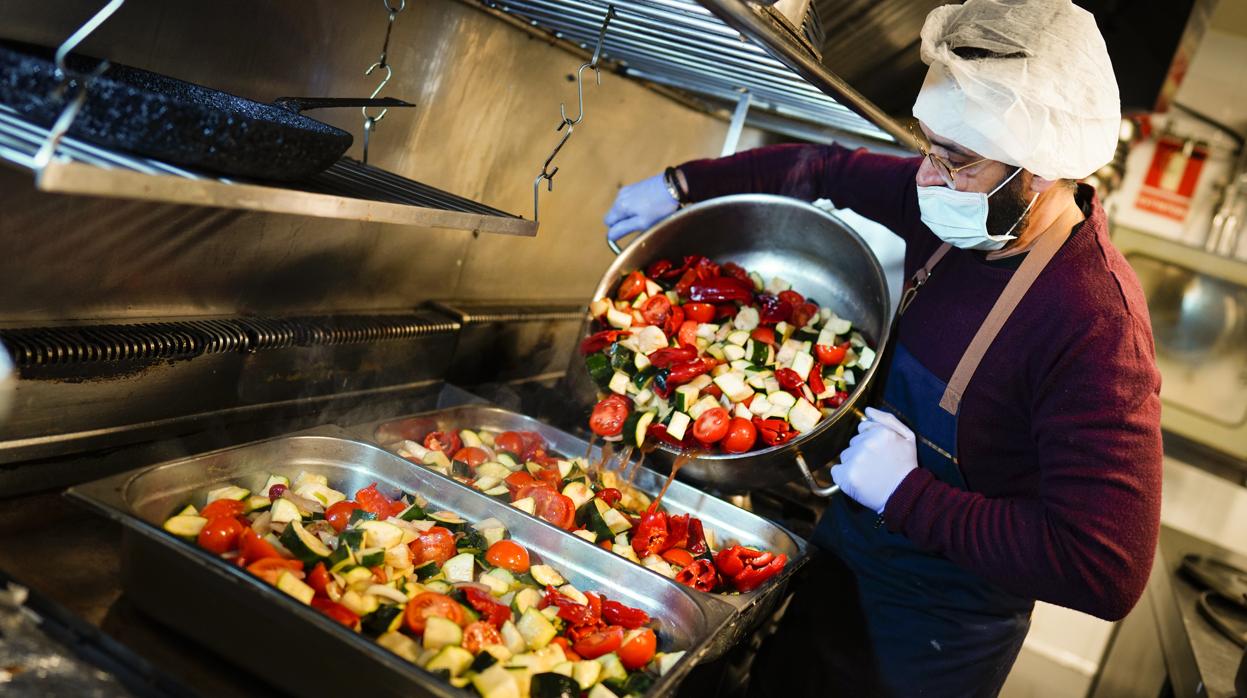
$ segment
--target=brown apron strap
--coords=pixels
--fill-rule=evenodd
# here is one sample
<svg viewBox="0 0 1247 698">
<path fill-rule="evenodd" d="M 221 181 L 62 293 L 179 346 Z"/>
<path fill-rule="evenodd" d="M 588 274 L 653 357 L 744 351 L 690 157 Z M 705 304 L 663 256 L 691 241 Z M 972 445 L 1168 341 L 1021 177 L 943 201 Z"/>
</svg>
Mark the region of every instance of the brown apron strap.
<svg viewBox="0 0 1247 698">
<path fill-rule="evenodd" d="M 915 271 L 906 284 L 898 308 L 897 315 L 903 315 L 919 289 L 928 279 L 935 266 L 939 263 L 952 247 L 950 243 L 943 243 L 930 257 L 924 265 Z"/>
<path fill-rule="evenodd" d="M 948 413 L 956 415 L 965 390 L 986 352 L 1020 301 L 1072 232 L 1072 224 L 1050 229 L 1036 241 L 1035 247 L 1028 252 L 1019 269 L 1015 272 L 962 356 L 948 384 L 939 404 Z"/>
</svg>

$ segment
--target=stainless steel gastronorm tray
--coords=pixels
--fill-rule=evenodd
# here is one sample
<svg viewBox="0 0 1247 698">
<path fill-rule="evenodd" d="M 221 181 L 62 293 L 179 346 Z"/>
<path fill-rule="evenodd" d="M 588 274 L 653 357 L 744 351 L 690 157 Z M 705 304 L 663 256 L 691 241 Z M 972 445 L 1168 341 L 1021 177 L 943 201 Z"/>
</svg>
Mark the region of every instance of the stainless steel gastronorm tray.
<svg viewBox="0 0 1247 698">
<path fill-rule="evenodd" d="M 677 480 L 671 484 L 661 503 L 668 512 L 693 514 L 702 520 L 704 527 L 713 532 L 719 545 L 734 543 L 786 554 L 790 560 L 783 573 L 756 590 L 742 594 L 713 594 L 689 589 L 690 593 L 701 600 L 712 617 L 723 621 L 724 627 L 717 633 L 709 658 L 721 656 L 772 611 L 780 600 L 790 578 L 809 559 L 810 551 L 807 542 L 776 524 Z M 420 437 L 430 432 L 454 429 L 526 430 L 540 433 L 556 452 L 565 456 L 584 456 L 588 450 L 587 442 L 532 418 L 494 406 L 467 404 L 409 416 L 377 421 L 349 428 L 355 436 L 386 446 L 403 438 Z M 634 486 L 653 497 L 666 482 L 667 476 L 642 467 L 634 482 Z M 574 545 L 597 548 L 593 544 L 553 526 L 548 527 Z M 636 572 L 632 576 L 651 575 L 662 580 L 666 577 L 616 556 L 620 562 Z M 434 474 L 467 490 L 473 489 L 449 478 Z M 600 450 L 595 447 L 590 457 L 600 458 Z"/>
<path fill-rule="evenodd" d="M 688 650 L 684 659 L 654 685 L 649 695 L 668 695 L 708 652 L 722 618 L 679 584 L 656 575 L 637 574 L 634 565 L 592 545 L 572 545 L 563 532 L 373 445 L 350 439 L 346 432 L 331 426 L 307 432 L 256 442 L 123 473 L 70 489 L 68 495 L 123 524 L 122 583 L 128 597 L 148 614 L 260 676 L 298 695 L 471 696 L 469 691 L 456 688 L 234 566 L 161 530 L 163 521 L 187 502 L 201 503 L 207 490 L 233 482 L 256 491 L 271 472 L 294 477 L 301 470 L 325 475 L 332 486 L 350 493 L 373 482 L 392 497 L 400 490 L 424 496 L 433 507 L 453 511 L 473 522 L 492 517 L 504 523 L 512 537 L 560 572 L 579 589 L 595 590 L 645 611 L 659 621 L 660 650 Z"/>
</svg>

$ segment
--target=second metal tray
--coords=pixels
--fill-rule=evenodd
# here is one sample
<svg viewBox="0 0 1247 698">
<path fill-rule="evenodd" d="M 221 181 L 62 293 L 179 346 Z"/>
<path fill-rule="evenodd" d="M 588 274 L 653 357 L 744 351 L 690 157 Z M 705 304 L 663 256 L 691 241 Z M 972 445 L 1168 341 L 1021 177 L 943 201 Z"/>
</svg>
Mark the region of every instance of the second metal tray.
<svg viewBox="0 0 1247 698">
<path fill-rule="evenodd" d="M 672 482 L 661 503 L 668 512 L 697 515 L 721 544 L 734 543 L 785 554 L 790 560 L 783 573 L 758 589 L 744 594 L 710 594 L 690 589 L 695 596 L 719 603 L 709 605 L 707 609 L 725 622 L 724 628 L 716 637 L 709 657 L 720 657 L 776 607 L 791 576 L 806 563 L 810 555 L 808 543 L 775 523 L 726 502 L 677 479 Z M 355 436 L 386 446 L 402 438 L 421 437 L 428 432 L 466 429 L 519 430 L 539 432 L 556 453 L 568 456 L 584 455 L 588 450 L 587 442 L 529 417 L 490 405 L 466 404 L 404 417 L 376 421 L 350 428 Z M 642 466 L 633 485 L 652 497 L 657 494 L 667 480 L 665 476 Z M 551 527 L 555 531 L 581 546 L 597 547 L 574 535 Z M 621 563 L 664 580 L 662 575 L 619 558 Z M 449 478 L 443 478 L 465 489 L 476 491 Z M 600 457 L 600 450 L 595 447 L 590 457 Z"/>
<path fill-rule="evenodd" d="M 668 695 L 711 648 L 723 616 L 678 584 L 656 575 L 638 574 L 631 564 L 596 546 L 573 545 L 555 528 L 376 447 L 346 438 L 343 430 L 327 427 L 305 433 L 257 442 L 124 473 L 69 489 L 69 496 L 123 524 L 122 581 L 127 596 L 143 611 L 276 685 L 300 695 L 472 696 L 454 687 L 223 560 L 162 530 L 162 522 L 177 508 L 226 482 L 258 490 L 271 472 L 294 476 L 300 471 L 325 475 L 333 487 L 350 492 L 374 482 L 391 497 L 399 490 L 422 495 L 433 506 L 453 511 L 473 522 L 492 517 L 502 522 L 514 538 L 564 574 L 577 588 L 598 591 L 645 611 L 659 621 L 660 650 L 687 650 L 686 656 L 653 686 L 649 695 Z"/>
</svg>

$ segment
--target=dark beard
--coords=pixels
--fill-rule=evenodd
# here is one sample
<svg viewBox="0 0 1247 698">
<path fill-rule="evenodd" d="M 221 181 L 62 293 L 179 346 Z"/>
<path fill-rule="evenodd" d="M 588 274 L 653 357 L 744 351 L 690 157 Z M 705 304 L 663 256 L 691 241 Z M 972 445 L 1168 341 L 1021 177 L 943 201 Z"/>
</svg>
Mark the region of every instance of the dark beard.
<svg viewBox="0 0 1247 698">
<path fill-rule="evenodd" d="M 1031 173 L 1023 171 L 1011 179 L 1005 186 L 990 197 L 986 228 L 990 235 L 1004 235 L 1012 229 L 1010 234 L 1017 236 L 1025 229 L 1029 213 L 1027 209 L 1030 198 L 1026 194 L 1033 176 Z"/>
</svg>

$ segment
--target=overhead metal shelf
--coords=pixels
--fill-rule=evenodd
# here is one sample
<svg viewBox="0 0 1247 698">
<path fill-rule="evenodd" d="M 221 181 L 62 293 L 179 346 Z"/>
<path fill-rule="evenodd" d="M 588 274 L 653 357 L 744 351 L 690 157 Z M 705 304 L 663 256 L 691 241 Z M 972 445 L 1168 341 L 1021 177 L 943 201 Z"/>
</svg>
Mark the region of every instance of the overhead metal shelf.
<svg viewBox="0 0 1247 698">
<path fill-rule="evenodd" d="M 605 34 L 602 61 L 621 74 L 719 104 L 738 102 L 747 92 L 750 112 L 758 117 L 746 122 L 768 130 L 777 130 L 776 117 L 792 123 L 853 136 L 885 146 L 908 145 L 909 136 L 897 123 L 821 65 L 811 38 L 816 39 L 819 28 L 807 5 L 798 26 L 773 7 L 749 4 L 738 0 L 691 0 L 476 0 L 482 7 L 585 51 L 592 51 L 610 5 L 617 11 Z"/>
<path fill-rule="evenodd" d="M 184 169 L 162 162 L 111 150 L 67 136 L 61 139 L 49 164 L 39 169 L 35 156 L 50 135 L 48 129 L 28 122 L 8 106 L 0 104 L 0 160 L 35 173 L 37 189 L 49 192 L 123 198 L 320 217 L 526 236 L 536 236 L 537 223 L 345 157 L 324 171 L 304 181 L 278 184 L 242 181 Z"/>
</svg>

